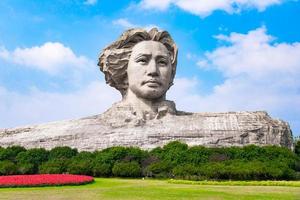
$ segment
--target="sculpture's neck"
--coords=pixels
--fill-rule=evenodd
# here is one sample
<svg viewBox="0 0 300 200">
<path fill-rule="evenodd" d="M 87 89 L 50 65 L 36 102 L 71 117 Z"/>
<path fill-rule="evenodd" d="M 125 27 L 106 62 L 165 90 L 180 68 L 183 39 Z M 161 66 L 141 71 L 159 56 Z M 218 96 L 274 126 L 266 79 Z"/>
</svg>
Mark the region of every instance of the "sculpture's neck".
<svg viewBox="0 0 300 200">
<path fill-rule="evenodd" d="M 135 93 L 134 93 L 130 90 L 129 89 L 127 95 L 123 98 L 124 103 L 129 104 L 134 107 L 137 111 L 142 112 L 152 112 L 156 113 L 161 103 L 165 101 L 165 95 L 157 99 L 146 99 L 138 97 L 137 97 Z"/>
</svg>

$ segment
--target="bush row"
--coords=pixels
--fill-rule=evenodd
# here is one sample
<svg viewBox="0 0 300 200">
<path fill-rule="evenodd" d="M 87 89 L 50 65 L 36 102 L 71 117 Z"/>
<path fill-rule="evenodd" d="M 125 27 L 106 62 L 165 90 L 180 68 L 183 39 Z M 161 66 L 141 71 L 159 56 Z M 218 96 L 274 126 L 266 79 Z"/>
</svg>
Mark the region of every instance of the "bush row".
<svg viewBox="0 0 300 200">
<path fill-rule="evenodd" d="M 243 147 L 209 148 L 201 146 L 197 146 L 189 147 L 183 143 L 176 141 L 168 144 L 163 147 L 159 147 L 149 151 L 142 150 L 135 147 L 113 147 L 105 149 L 101 151 L 87 152 L 79 152 L 75 149 L 68 147 L 57 147 L 50 150 L 46 150 L 42 148 L 28 149 L 18 146 L 13 146 L 5 148 L 0 148 L 0 175 L 25 174 L 36 174 L 40 173 L 55 174 L 66 173 L 75 174 L 90 175 L 98 177 L 139 177 L 172 178 L 179 178 L 197 180 L 217 179 L 218 180 L 290 180 L 299 178 L 300 164 L 300 156 L 286 148 L 275 146 L 268 146 L 262 147 L 251 145 Z"/>
</svg>

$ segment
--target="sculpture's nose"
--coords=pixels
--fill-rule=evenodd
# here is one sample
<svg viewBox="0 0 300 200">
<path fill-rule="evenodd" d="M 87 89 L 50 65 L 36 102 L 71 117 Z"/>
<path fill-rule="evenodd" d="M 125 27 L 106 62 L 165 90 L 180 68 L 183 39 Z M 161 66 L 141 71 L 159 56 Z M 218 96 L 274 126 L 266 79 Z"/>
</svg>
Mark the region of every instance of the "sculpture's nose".
<svg viewBox="0 0 300 200">
<path fill-rule="evenodd" d="M 154 59 L 151 59 L 151 60 L 148 65 L 147 70 L 147 75 L 152 76 L 157 76 L 159 75 L 156 62 Z"/>
</svg>

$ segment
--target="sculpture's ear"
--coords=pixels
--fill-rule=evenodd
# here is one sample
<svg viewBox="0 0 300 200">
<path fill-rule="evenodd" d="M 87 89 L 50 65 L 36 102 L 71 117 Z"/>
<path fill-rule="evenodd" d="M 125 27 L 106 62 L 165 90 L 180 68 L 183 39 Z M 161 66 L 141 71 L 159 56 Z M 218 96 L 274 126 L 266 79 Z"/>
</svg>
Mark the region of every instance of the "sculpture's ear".
<svg viewBox="0 0 300 200">
<path fill-rule="evenodd" d="M 173 64 L 177 65 L 177 61 L 178 49 L 176 45 L 175 46 L 175 42 L 172 46 L 173 50 L 173 57 L 172 64 Z M 176 69 L 176 66 L 175 67 Z"/>
</svg>

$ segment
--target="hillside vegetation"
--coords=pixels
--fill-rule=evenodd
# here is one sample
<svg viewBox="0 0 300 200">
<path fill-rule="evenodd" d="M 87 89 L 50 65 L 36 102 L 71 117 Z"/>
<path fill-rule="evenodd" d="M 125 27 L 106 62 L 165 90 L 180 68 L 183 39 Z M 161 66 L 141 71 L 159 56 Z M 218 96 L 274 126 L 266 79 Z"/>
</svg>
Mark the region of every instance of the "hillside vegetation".
<svg viewBox="0 0 300 200">
<path fill-rule="evenodd" d="M 286 148 L 275 146 L 267 146 L 261 147 L 253 145 L 242 147 L 210 148 L 199 146 L 188 147 L 186 144 L 176 141 L 168 144 L 161 148 L 159 147 L 149 151 L 142 150 L 135 147 L 113 147 L 105 149 L 101 151 L 89 152 L 79 152 L 75 149 L 68 147 L 56 147 L 49 151 L 41 148 L 27 149 L 19 146 L 15 146 L 4 148 L 0 148 L 0 175 L 25 174 L 57 174 L 64 173 L 90 175 L 97 177 L 142 177 L 165 178 L 173 178 L 195 180 L 293 180 L 300 179 L 299 173 L 300 169 L 300 155 L 297 150 L 295 153 Z"/>
</svg>

